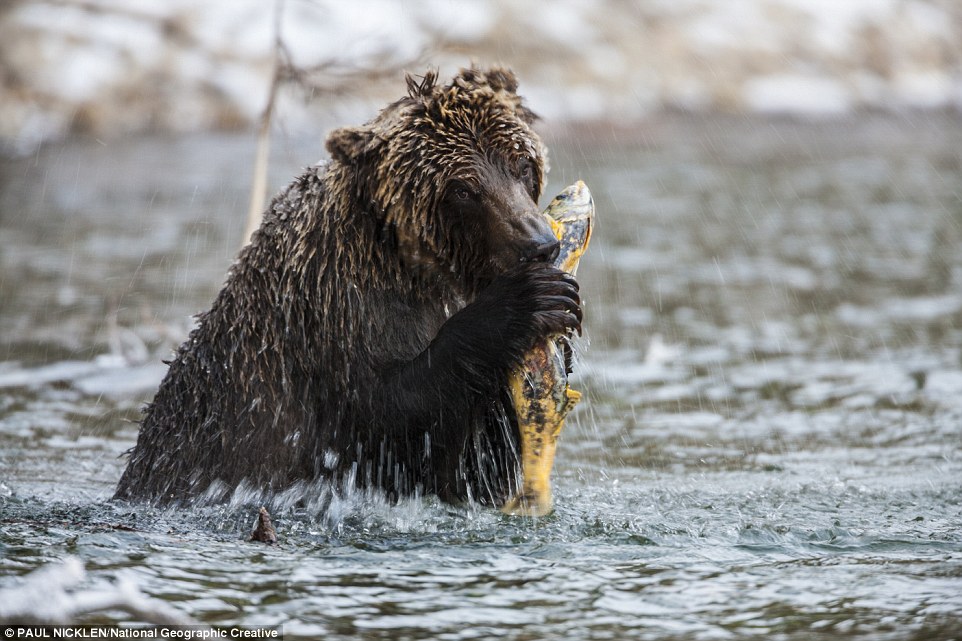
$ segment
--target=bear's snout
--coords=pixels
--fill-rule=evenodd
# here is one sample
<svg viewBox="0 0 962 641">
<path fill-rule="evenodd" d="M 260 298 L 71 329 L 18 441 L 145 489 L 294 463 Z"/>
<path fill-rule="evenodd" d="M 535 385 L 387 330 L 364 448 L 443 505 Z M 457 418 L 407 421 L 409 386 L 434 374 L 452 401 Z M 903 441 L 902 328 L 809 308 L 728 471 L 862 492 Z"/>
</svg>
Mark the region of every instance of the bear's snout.
<svg viewBox="0 0 962 641">
<path fill-rule="evenodd" d="M 520 235 L 522 239 L 520 246 L 519 258 L 521 262 L 553 262 L 560 252 L 560 243 L 554 234 L 550 226 L 540 213 L 526 214 L 520 221 Z"/>
<path fill-rule="evenodd" d="M 551 238 L 542 242 L 534 241 L 527 245 L 523 251 L 521 257 L 521 262 L 542 262 L 549 263 L 554 261 L 557 257 L 560 251 L 560 244 L 558 240 L 552 236 Z"/>
</svg>

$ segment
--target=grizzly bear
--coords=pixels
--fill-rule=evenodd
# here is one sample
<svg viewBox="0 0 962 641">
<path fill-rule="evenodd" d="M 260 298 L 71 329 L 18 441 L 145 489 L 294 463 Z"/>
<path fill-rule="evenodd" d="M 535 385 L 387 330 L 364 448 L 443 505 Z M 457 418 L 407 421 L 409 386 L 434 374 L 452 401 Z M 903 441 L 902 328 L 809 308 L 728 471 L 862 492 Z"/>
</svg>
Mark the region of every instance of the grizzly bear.
<svg viewBox="0 0 962 641">
<path fill-rule="evenodd" d="M 433 493 L 445 500 L 501 505 L 519 486 L 519 431 L 507 390 L 508 374 L 539 337 L 579 329 L 582 317 L 576 280 L 551 265 L 559 246 L 537 204 L 545 179 L 546 149 L 531 127 L 535 117 L 517 94 L 517 80 L 510 70 L 470 68 L 441 87 L 431 70 L 418 80 L 407 75 L 407 94 L 362 126 L 334 130 L 325 142 L 331 160 L 307 169 L 272 200 L 259 229 L 231 267 L 221 292 L 175 355 L 153 401 L 145 408 L 139 435 L 114 497 L 160 503 L 226 500 L 237 487 L 270 495 L 319 480 L 336 490 L 350 486 L 379 489 L 389 497 Z"/>
</svg>

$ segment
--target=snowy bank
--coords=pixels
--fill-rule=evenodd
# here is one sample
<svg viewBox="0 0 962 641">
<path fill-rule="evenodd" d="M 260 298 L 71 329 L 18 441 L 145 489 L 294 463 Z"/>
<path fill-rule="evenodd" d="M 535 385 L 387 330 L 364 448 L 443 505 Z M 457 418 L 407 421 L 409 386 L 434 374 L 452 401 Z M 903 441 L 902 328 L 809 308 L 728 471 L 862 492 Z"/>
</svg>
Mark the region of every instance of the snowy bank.
<svg viewBox="0 0 962 641">
<path fill-rule="evenodd" d="M 277 123 L 289 130 L 316 130 L 319 115 L 352 122 L 371 115 L 379 104 L 402 93 L 401 70 L 439 66 L 444 75 L 473 60 L 502 62 L 515 68 L 534 108 L 546 118 L 571 120 L 636 119 L 658 109 L 713 110 L 831 116 L 861 109 L 962 109 L 962 12 L 956 0 L 744 0 L 720 3 L 711 0 L 593 1 L 427 0 L 401 3 L 388 0 L 286 0 L 280 9 L 280 41 L 293 68 L 304 72 L 297 91 L 289 82 L 278 105 Z M 0 14 L 0 144 L 8 150 L 27 152 L 40 142 L 83 130 L 104 138 L 147 129 L 181 131 L 251 126 L 265 106 L 275 61 L 275 3 L 258 0 L 168 0 L 36 0 L 5 3 Z"/>
</svg>

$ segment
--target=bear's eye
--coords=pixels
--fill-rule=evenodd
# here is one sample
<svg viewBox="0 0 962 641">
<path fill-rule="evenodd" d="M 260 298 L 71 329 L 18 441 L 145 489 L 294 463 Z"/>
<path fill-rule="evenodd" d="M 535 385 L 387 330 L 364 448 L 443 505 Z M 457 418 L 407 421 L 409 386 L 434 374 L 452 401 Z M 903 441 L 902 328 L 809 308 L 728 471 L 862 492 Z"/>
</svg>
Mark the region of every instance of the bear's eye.
<svg viewBox="0 0 962 641">
<path fill-rule="evenodd" d="M 537 195 L 536 177 L 535 170 L 532 162 L 528 161 L 523 163 L 519 169 L 519 179 L 524 182 L 531 194 L 536 201 L 538 194 Z"/>
<path fill-rule="evenodd" d="M 447 197 L 448 201 L 461 206 L 467 206 L 476 203 L 478 199 L 477 192 L 466 182 L 459 180 L 455 180 L 448 186 L 447 193 Z"/>
</svg>

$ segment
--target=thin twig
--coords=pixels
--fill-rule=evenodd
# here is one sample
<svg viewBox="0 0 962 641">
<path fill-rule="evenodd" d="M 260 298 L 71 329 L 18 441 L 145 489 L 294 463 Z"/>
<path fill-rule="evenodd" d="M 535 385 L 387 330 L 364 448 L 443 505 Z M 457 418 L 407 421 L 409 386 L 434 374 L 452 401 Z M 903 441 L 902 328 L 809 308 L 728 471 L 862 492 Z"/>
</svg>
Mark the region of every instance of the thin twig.
<svg viewBox="0 0 962 641">
<path fill-rule="evenodd" d="M 311 96 L 319 92 L 332 96 L 350 92 L 344 88 L 346 78 L 357 79 L 359 75 L 370 82 L 377 81 L 397 75 L 406 65 L 424 58 L 426 51 L 422 52 L 412 60 L 392 61 L 388 55 L 383 53 L 362 69 L 346 60 L 336 58 L 306 67 L 300 67 L 294 64 L 293 57 L 284 42 L 281 34 L 284 0 L 277 0 L 275 5 L 274 26 L 274 54 L 272 74 L 267 101 L 260 118 L 249 208 L 242 246 L 247 244 L 262 222 L 266 199 L 272 118 L 280 89 L 286 84 L 291 84 Z"/>
<path fill-rule="evenodd" d="M 284 0 L 277 0 L 275 5 L 274 26 L 274 55 L 272 75 L 267 102 L 261 116 L 260 120 L 248 215 L 242 245 L 249 243 L 253 234 L 261 224 L 266 198 L 271 126 L 273 113 L 279 88 L 285 74 L 286 60 L 282 60 L 283 44 L 281 38 L 281 23 Z"/>
</svg>

